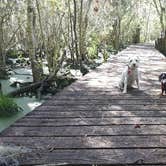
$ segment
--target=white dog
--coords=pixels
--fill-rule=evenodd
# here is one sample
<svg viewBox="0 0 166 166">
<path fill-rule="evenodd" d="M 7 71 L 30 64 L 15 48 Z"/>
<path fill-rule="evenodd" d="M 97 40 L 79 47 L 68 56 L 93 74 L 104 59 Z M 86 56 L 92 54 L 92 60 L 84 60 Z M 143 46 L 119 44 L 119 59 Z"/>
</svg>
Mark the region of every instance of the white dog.
<svg viewBox="0 0 166 166">
<path fill-rule="evenodd" d="M 136 80 L 136 82 L 138 87 L 138 89 L 140 89 L 139 76 L 139 72 L 138 68 L 139 62 L 139 58 L 137 57 L 131 57 L 130 56 L 129 61 L 127 65 L 122 73 L 121 79 L 119 83 L 120 89 L 122 90 L 123 88 L 123 93 L 127 93 L 127 87 L 132 87 L 132 86 Z"/>
</svg>

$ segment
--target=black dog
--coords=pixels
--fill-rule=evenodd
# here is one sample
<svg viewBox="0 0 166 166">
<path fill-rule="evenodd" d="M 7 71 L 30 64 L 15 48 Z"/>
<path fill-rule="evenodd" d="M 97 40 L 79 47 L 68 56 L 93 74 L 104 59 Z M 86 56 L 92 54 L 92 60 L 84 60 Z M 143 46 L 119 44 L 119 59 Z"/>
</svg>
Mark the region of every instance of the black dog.
<svg viewBox="0 0 166 166">
<path fill-rule="evenodd" d="M 159 77 L 159 81 L 161 82 L 161 88 L 162 92 L 161 95 L 163 95 L 165 91 L 165 95 L 166 93 L 166 73 L 162 73 Z"/>
</svg>

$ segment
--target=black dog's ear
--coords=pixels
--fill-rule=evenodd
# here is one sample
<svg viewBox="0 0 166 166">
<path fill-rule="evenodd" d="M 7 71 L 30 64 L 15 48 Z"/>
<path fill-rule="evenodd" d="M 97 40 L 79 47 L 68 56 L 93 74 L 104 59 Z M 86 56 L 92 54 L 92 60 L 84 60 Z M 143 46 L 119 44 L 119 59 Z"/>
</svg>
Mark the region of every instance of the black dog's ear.
<svg viewBox="0 0 166 166">
<path fill-rule="evenodd" d="M 161 82 L 163 76 L 163 72 L 159 77 L 159 81 Z"/>
<path fill-rule="evenodd" d="M 159 77 L 159 81 L 163 80 L 161 79 L 166 79 L 166 73 L 162 73 Z"/>
</svg>

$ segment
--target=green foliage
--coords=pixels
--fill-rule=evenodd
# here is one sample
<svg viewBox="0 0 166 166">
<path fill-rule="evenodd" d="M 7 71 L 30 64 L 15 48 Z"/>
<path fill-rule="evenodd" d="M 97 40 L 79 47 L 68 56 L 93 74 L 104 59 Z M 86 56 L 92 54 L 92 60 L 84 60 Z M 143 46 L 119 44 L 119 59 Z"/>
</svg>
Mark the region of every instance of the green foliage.
<svg viewBox="0 0 166 166">
<path fill-rule="evenodd" d="M 95 44 L 91 44 L 91 46 L 89 47 L 87 47 L 88 55 L 91 59 L 93 59 L 97 58 L 97 46 Z"/>
<path fill-rule="evenodd" d="M 21 111 L 21 108 L 15 103 L 13 99 L 6 96 L 0 95 L 0 116 L 11 116 L 17 113 L 17 112 Z"/>
<path fill-rule="evenodd" d="M 98 54 L 99 39 L 99 38 L 96 33 L 94 33 L 90 36 L 87 49 L 88 55 L 90 59 L 94 59 L 97 58 Z"/>
<path fill-rule="evenodd" d="M 103 56 L 105 63 L 109 57 L 109 55 L 107 51 L 105 49 L 103 55 Z"/>
<path fill-rule="evenodd" d="M 111 53 L 112 54 L 116 54 L 117 52 L 118 51 L 114 49 L 112 45 L 113 44 L 109 44 L 107 47 L 107 51 Z"/>
<path fill-rule="evenodd" d="M 20 50 L 15 49 L 11 49 L 9 50 L 8 50 L 6 54 L 8 58 L 20 58 L 27 57 L 27 55 L 25 55 L 25 53 Z"/>
<path fill-rule="evenodd" d="M 6 53 L 8 58 L 18 58 L 18 51 L 14 50 L 15 49 L 11 49 L 6 52 L 8 53 Z"/>
<path fill-rule="evenodd" d="M 98 52 L 104 49 L 114 54 L 121 49 L 130 44 L 140 42 L 147 42 L 158 38 L 162 29 L 166 26 L 165 15 L 165 0 L 143 0 L 139 1 L 131 0 L 117 0 L 111 1 L 87 0 L 83 1 L 75 0 L 75 5 L 73 4 L 73 0 L 64 1 L 58 0 L 51 0 L 35 1 L 29 5 L 34 8 L 33 19 L 31 18 L 31 24 L 33 22 L 32 30 L 34 27 L 33 36 L 34 40 L 33 53 L 34 56 L 39 50 L 47 56 L 49 71 L 54 71 L 59 65 L 62 56 L 61 52 L 63 49 L 68 50 L 66 56 L 71 56 L 73 66 L 81 66 L 81 60 L 83 61 L 87 59 L 92 60 L 98 58 Z M 27 50 L 33 49 L 29 46 L 28 37 L 29 31 L 27 25 L 32 25 L 28 23 L 28 17 L 26 17 L 27 11 L 27 1 L 15 1 L 7 0 L 5 1 L 0 1 L 1 8 L 3 9 L 0 14 L 0 18 L 4 19 L 0 28 L 3 30 L 0 43 L 1 50 L 1 54 L 5 56 L 6 50 L 10 49 L 12 50 L 7 51 L 7 56 L 11 58 L 19 58 L 33 55 Z M 139 25 L 140 27 L 140 37 L 136 31 Z M 35 61 L 35 56 L 29 59 Z M 104 55 L 104 59 L 107 59 L 107 55 Z M 19 51 L 18 48 L 24 49 Z M 32 65 L 35 69 L 36 66 Z"/>
</svg>

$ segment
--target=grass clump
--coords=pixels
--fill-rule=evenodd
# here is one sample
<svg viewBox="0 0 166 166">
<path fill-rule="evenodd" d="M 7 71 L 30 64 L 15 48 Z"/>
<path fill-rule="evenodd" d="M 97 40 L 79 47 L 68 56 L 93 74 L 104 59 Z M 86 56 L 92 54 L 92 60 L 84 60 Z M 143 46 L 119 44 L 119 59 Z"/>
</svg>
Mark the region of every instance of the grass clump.
<svg viewBox="0 0 166 166">
<path fill-rule="evenodd" d="M 6 96 L 0 95 L 0 116 L 11 116 L 22 110 L 14 101 L 13 99 Z"/>
</svg>

